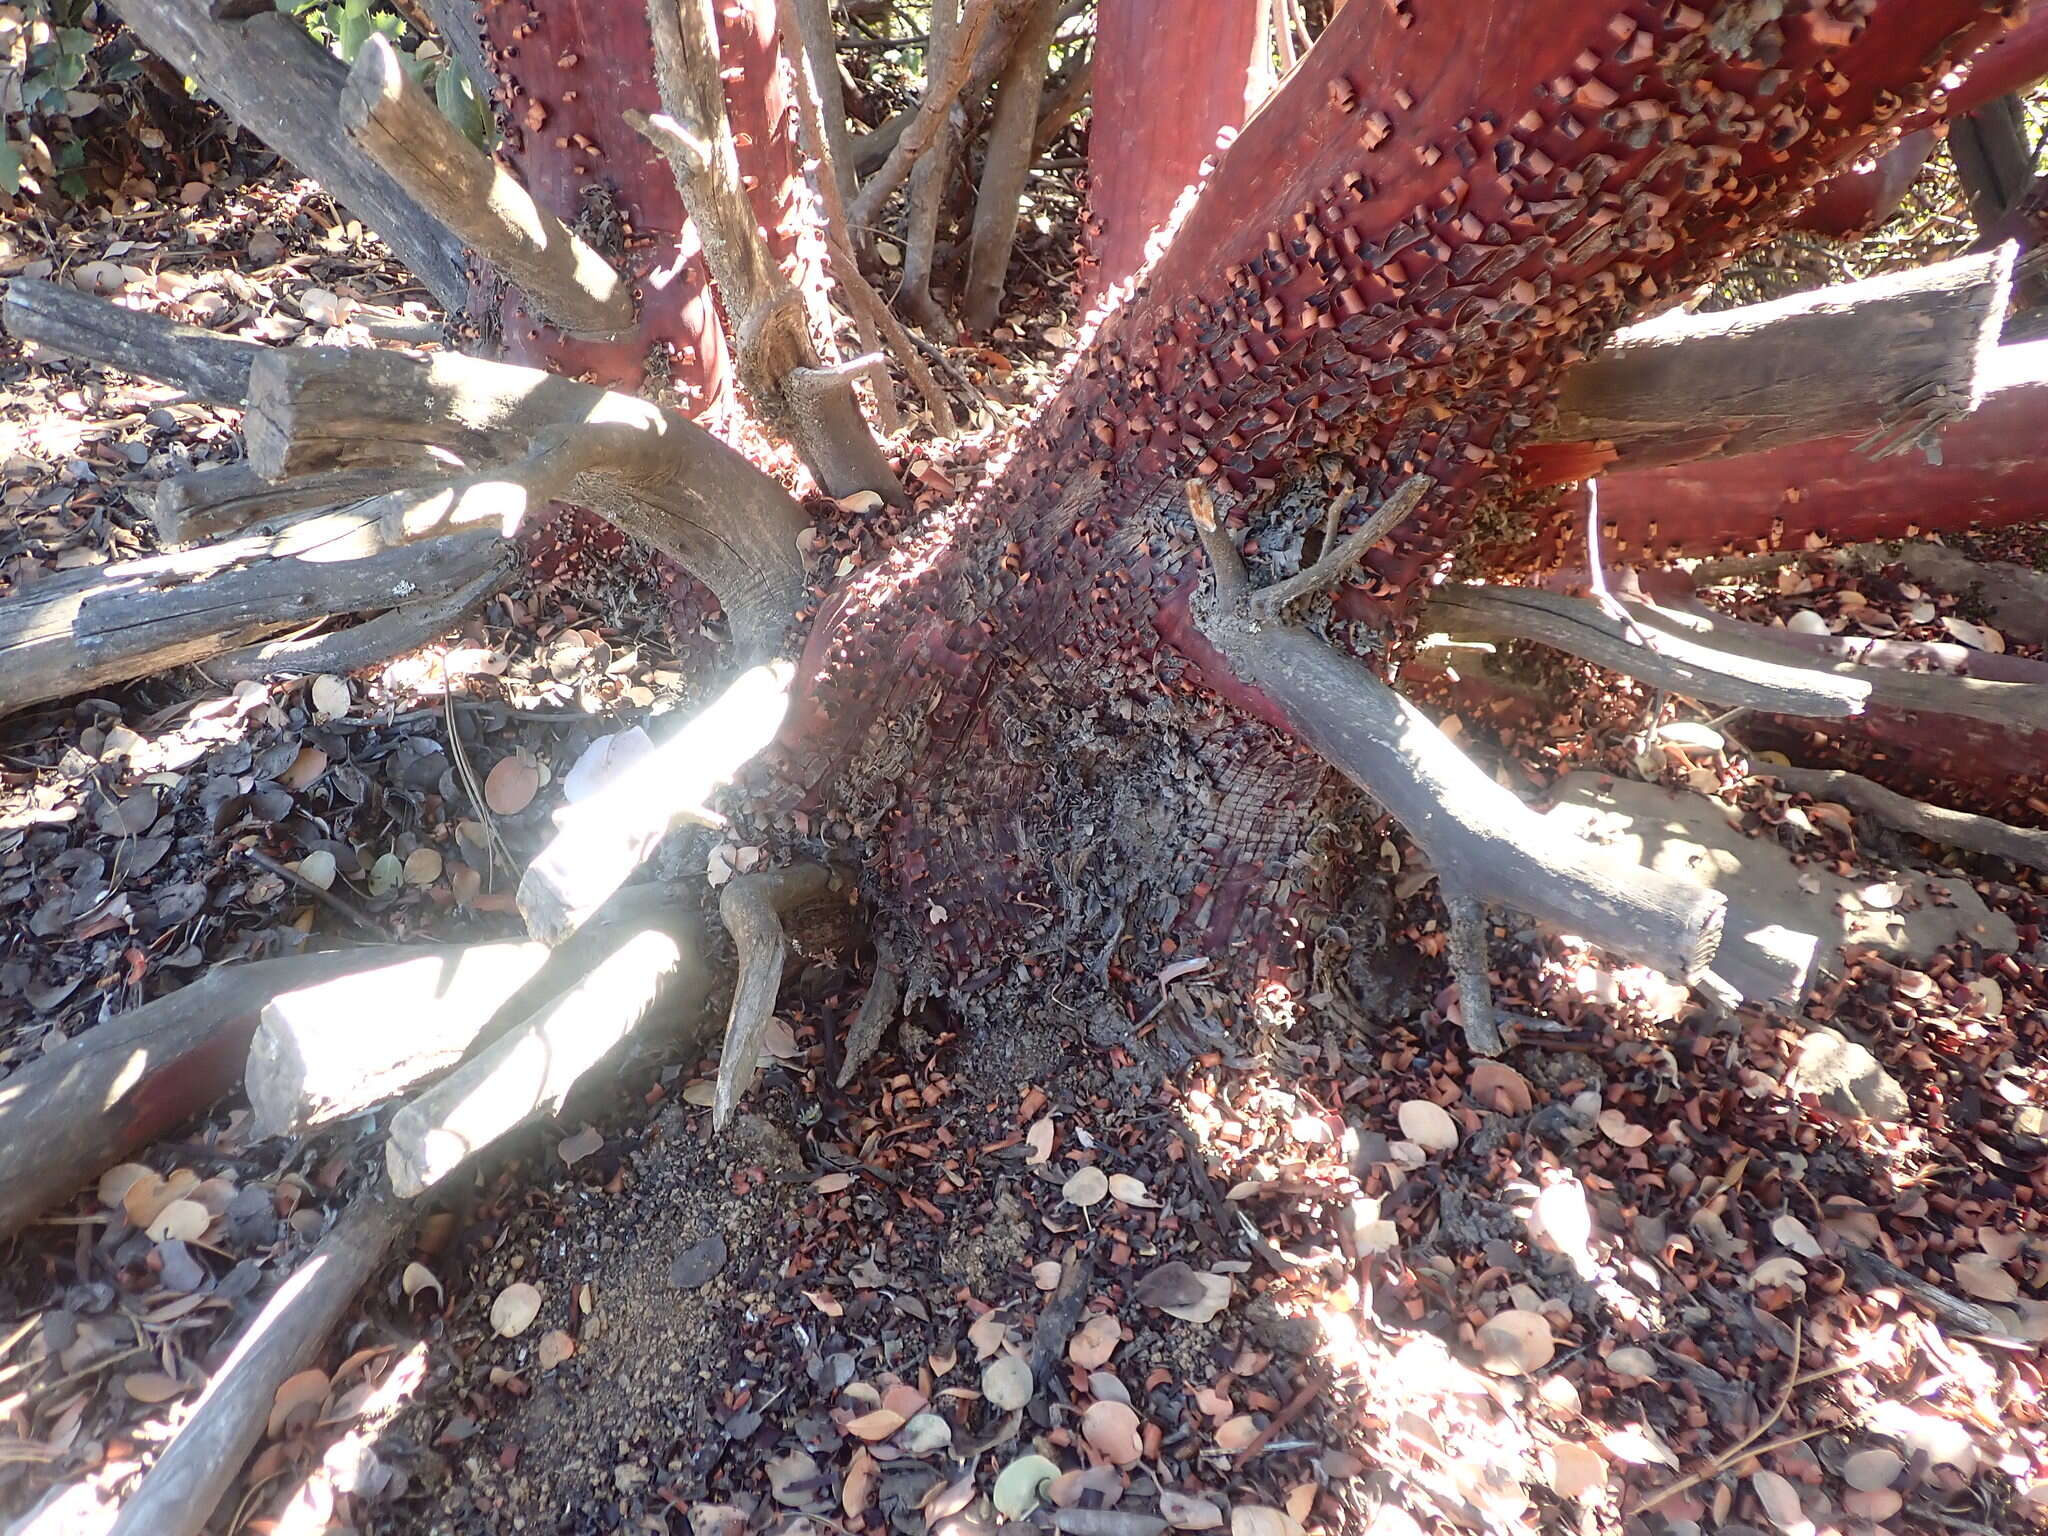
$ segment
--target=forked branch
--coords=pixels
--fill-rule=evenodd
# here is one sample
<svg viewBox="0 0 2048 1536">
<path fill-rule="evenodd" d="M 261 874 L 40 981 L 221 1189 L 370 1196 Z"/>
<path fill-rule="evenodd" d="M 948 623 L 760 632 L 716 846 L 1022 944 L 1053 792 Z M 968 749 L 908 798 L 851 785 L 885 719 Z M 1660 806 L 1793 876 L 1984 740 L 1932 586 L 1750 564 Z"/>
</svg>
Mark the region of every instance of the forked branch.
<svg viewBox="0 0 2048 1536">
<path fill-rule="evenodd" d="M 915 163 L 938 135 L 973 70 L 977 49 L 995 9 L 995 0 L 968 0 L 955 28 L 955 42 L 942 71 L 930 76 L 916 112 L 882 164 L 856 194 L 848 214 L 856 232 L 875 226 L 890 195 L 901 185 Z"/>
<path fill-rule="evenodd" d="M 1430 720 L 1354 658 L 1301 631 L 1253 617 L 1243 559 L 1217 520 L 1205 486 L 1191 480 L 1188 499 L 1216 576 L 1215 596 L 1197 611 L 1201 631 L 1238 679 L 1256 689 L 1291 730 L 1359 785 L 1403 825 L 1431 860 L 1446 896 L 1497 903 L 1575 933 L 1609 952 L 1690 981 L 1710 964 L 1720 940 L 1725 898 L 1694 883 L 1638 867 L 1582 840 L 1535 813 L 1463 754 Z"/>
</svg>

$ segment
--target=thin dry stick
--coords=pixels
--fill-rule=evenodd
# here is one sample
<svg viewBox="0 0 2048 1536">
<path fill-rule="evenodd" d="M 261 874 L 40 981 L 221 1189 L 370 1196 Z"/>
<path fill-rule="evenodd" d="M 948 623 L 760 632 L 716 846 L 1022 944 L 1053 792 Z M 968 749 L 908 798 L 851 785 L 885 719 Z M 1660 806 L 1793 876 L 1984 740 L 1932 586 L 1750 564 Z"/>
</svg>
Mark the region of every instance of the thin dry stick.
<svg viewBox="0 0 2048 1536">
<path fill-rule="evenodd" d="M 1694 1486 L 1715 1476 L 1747 1455 L 1760 1455 L 1815 1436 L 1837 1426 L 1827 1426 L 1776 1441 L 1752 1451 L 1754 1443 L 1782 1418 L 1801 1379 L 1799 1368 L 1803 1343 L 1803 1319 L 1795 1317 L 1793 1324 L 1793 1341 L 1788 1371 L 1774 1410 L 1753 1430 L 1702 1469 L 1659 1490 L 1636 1507 L 1634 1514 L 1642 1514 Z"/>
<path fill-rule="evenodd" d="M 301 888 L 318 903 L 347 919 L 366 932 L 381 938 L 389 935 L 373 919 L 349 902 L 319 885 L 300 871 L 277 861 L 253 848 L 243 850 L 244 856 L 260 868 Z"/>
<path fill-rule="evenodd" d="M 465 790 L 472 802 L 485 829 L 487 841 L 486 851 L 491 857 L 487 876 L 494 874 L 500 860 L 508 873 L 518 869 L 504 841 L 477 779 L 456 720 L 451 685 L 444 666 L 444 689 L 443 716 L 452 756 Z"/>
<path fill-rule="evenodd" d="M 1261 590 L 1254 599 L 1254 609 L 1262 616 L 1277 617 L 1285 607 L 1334 585 L 1395 527 L 1414 511 L 1435 483 L 1429 476 L 1418 474 L 1407 478 L 1362 524 L 1333 549 L 1328 549 L 1311 567 Z"/>
<path fill-rule="evenodd" d="M 928 80 L 926 92 L 914 118 L 879 169 L 863 184 L 848 212 L 852 226 L 864 230 L 874 225 L 887 199 L 906 178 L 913 164 L 937 135 L 972 70 L 974 56 L 994 10 L 994 0 L 971 0 L 957 25 L 955 50 L 949 55 L 944 76 Z"/>
</svg>

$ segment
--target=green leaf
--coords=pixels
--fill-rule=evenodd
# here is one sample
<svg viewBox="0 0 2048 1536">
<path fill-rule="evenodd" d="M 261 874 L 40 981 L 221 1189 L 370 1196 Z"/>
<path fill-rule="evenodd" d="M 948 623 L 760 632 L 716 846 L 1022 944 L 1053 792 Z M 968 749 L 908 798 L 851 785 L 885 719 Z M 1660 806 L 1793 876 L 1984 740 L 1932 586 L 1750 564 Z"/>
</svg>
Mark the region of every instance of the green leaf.
<svg viewBox="0 0 2048 1536">
<path fill-rule="evenodd" d="M 335 21 L 336 38 L 339 51 L 343 61 L 352 64 L 374 29 L 365 0 L 345 0 Z"/>
<path fill-rule="evenodd" d="M 22 158 L 17 147 L 12 141 L 0 139 L 0 190 L 11 196 L 17 194 L 21 187 Z"/>
</svg>

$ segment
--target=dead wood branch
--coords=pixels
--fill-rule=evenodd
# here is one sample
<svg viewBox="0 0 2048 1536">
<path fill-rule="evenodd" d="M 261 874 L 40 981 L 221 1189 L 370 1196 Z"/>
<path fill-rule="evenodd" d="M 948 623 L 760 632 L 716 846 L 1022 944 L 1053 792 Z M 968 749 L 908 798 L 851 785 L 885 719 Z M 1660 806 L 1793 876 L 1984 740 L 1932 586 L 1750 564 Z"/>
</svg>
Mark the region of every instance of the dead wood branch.
<svg viewBox="0 0 2048 1536">
<path fill-rule="evenodd" d="M 121 1509 L 110 1536 L 197 1536 L 264 1433 L 280 1387 L 292 1376 L 309 1367 L 345 1310 L 410 1227 L 411 1207 L 381 1189 L 359 1195 L 328 1234 L 294 1270 L 257 1315 L 195 1405 L 191 1415 Z"/>
<path fill-rule="evenodd" d="M 1997 250 L 1710 315 L 1677 311 L 1618 333 L 1596 359 L 1567 375 L 1555 419 L 1526 457 L 1540 467 L 1569 445 L 1594 445 L 1619 470 L 1738 455 L 1857 432 L 1878 452 L 1920 444 L 1981 403 L 2010 294 L 2015 246 Z"/>
<path fill-rule="evenodd" d="M 863 349 L 871 351 L 884 342 L 922 398 L 940 436 L 952 436 L 958 430 L 948 396 L 919 355 L 913 340 L 860 270 L 848 224 L 842 182 L 851 178 L 833 174 L 837 149 L 826 142 L 826 123 L 817 92 L 809 32 L 799 41 L 789 35 L 791 13 L 800 15 L 820 0 L 786 0 L 780 11 L 783 20 L 782 47 L 791 65 L 800 134 L 805 153 L 822 164 L 817 179 L 830 274 L 854 320 Z M 892 387 L 884 370 L 871 371 L 878 412 L 887 430 L 896 415 Z"/>
<path fill-rule="evenodd" d="M 1654 626 L 1642 605 L 1629 605 L 1629 619 L 1617 621 L 1593 602 L 1530 588 L 1446 585 L 1432 599 L 1428 620 L 1461 637 L 1535 641 L 1677 694 L 1726 707 L 1745 707 L 1819 718 L 1845 718 L 1861 713 L 1869 689 L 1854 679 L 1837 677 L 1826 669 L 1795 666 L 1719 650 Z"/>
<path fill-rule="evenodd" d="M 691 1017 L 700 1007 L 713 979 L 694 913 L 676 909 L 614 930 L 600 957 L 576 982 L 402 1108 L 392 1119 L 385 1147 L 393 1190 L 411 1199 L 438 1184 L 472 1155 L 534 1116 L 557 1108 L 574 1084 L 628 1036 L 666 993 L 670 1012 Z"/>
<path fill-rule="evenodd" d="M 630 331 L 636 316 L 630 287 L 608 261 L 538 204 L 505 168 L 471 144 L 404 71 L 390 40 L 374 31 L 359 51 L 340 101 L 340 120 L 350 139 L 424 208 L 517 285 L 537 310 L 568 334 L 604 339 Z"/>
<path fill-rule="evenodd" d="M 245 1053 L 261 1009 L 282 990 L 312 985 L 405 956 L 446 955 L 449 950 L 371 946 L 212 968 L 191 984 L 92 1027 L 0 1080 L 0 1238 L 4 1238 L 89 1183 L 98 1173 L 202 1112 L 238 1082 Z"/>
<path fill-rule="evenodd" d="M 1033 158 L 1041 157 L 1090 99 L 1093 85 L 1093 49 L 1067 68 L 1046 87 L 1033 137 Z"/>
<path fill-rule="evenodd" d="M 191 546 L 205 540 L 241 532 L 251 525 L 299 512 L 341 505 L 391 490 L 401 477 L 388 470 L 355 470 L 308 476 L 277 483 L 264 479 L 245 461 L 208 467 L 174 476 L 158 484 L 149 514 L 160 541 L 167 547 Z"/>
<path fill-rule="evenodd" d="M 953 334 L 952 321 L 931 295 L 931 282 L 939 223 L 954 164 L 962 148 L 966 117 L 962 103 L 956 98 L 942 117 L 938 130 L 911 165 L 898 285 L 892 303 L 928 334 L 949 340 Z M 972 46 L 964 37 L 963 0 L 933 0 L 930 10 L 930 40 L 926 55 L 928 78 L 939 79 L 948 74 L 955 51 Z"/>
<path fill-rule="evenodd" d="M 773 741 L 787 713 L 794 668 L 784 660 L 754 666 L 632 768 L 595 795 L 558 813 L 558 832 L 528 866 L 518 889 L 518 906 L 531 934 L 545 943 L 558 944 L 590 918 L 670 832 L 687 821 L 720 822 L 712 802 L 750 760 Z"/>
<path fill-rule="evenodd" d="M 1248 602 L 1253 615 L 1262 620 L 1280 622 L 1289 606 L 1338 584 L 1379 543 L 1413 512 L 1436 483 L 1427 476 L 1414 474 L 1397 487 L 1369 517 L 1338 544 L 1325 549 L 1313 565 L 1250 595 Z M 1334 508 L 1330 517 L 1335 527 L 1340 513 Z"/>
<path fill-rule="evenodd" d="M 836 378 L 812 388 L 793 388 L 798 379 L 821 365 L 799 295 L 777 268 L 742 182 L 733 131 L 727 113 L 712 0 L 648 0 L 657 81 L 666 115 L 651 119 L 630 113 L 629 119 L 668 159 L 727 314 L 732 317 L 738 379 L 765 425 L 794 444 L 818 484 L 834 497 L 868 489 L 899 503 L 904 495 L 863 417 L 849 379 Z"/>
<path fill-rule="evenodd" d="M 117 367 L 125 372 L 171 384 L 200 400 L 240 407 L 246 397 L 251 362 L 268 349 L 257 343 L 223 336 L 125 307 L 54 282 L 17 277 L 8 286 L 3 313 L 9 334 L 65 354 Z"/>
<path fill-rule="evenodd" d="M 420 206 L 354 142 L 335 130 L 347 68 L 316 41 L 298 18 L 273 11 L 239 21 L 216 21 L 209 13 L 208 0 L 124 0 L 115 8 L 147 47 L 249 130 L 383 236 L 396 254 L 450 314 L 461 314 L 469 299 L 469 279 L 461 244 L 451 229 Z"/>
<path fill-rule="evenodd" d="M 565 990 L 616 940 L 621 926 L 677 909 L 684 897 L 668 886 L 640 886 L 622 891 L 587 929 L 556 950 L 532 941 L 396 950 L 385 961 L 281 991 L 265 1005 L 248 1050 L 244 1080 L 256 1136 L 297 1135 L 368 1110 L 450 1069 Z"/>
<path fill-rule="evenodd" d="M 886 201 L 907 177 L 915 163 L 941 131 L 970 74 L 981 38 L 993 14 L 995 0 L 966 0 L 955 34 L 959 45 L 950 50 L 945 72 L 930 71 L 917 111 L 880 166 L 858 192 L 848 213 L 856 232 L 875 228 Z"/>
<path fill-rule="evenodd" d="M 1033 0 L 997 85 L 996 105 L 990 123 L 982 177 L 975 200 L 962 308 L 963 321 L 972 330 L 985 332 L 993 327 L 998 316 L 1027 177 L 1034 157 L 1040 107 L 1052 39 L 1059 20 L 1059 0 Z"/>
<path fill-rule="evenodd" d="M 853 136 L 848 123 L 843 84 L 841 80 L 830 0 L 780 0 L 777 9 L 783 46 L 802 94 L 818 112 L 815 141 L 806 144 L 806 152 L 826 167 L 836 203 L 839 228 L 844 232 L 844 209 L 856 191 Z"/>
<path fill-rule="evenodd" d="M 1463 1032 L 1469 1049 L 1478 1056 L 1500 1056 L 1506 1048 L 1492 1000 L 1487 939 L 1487 919 L 1483 902 L 1445 890 L 1444 899 L 1448 920 L 1448 959 L 1458 987 Z"/>
<path fill-rule="evenodd" d="M 508 577 L 514 553 L 495 539 L 474 535 L 413 547 L 392 547 L 379 533 L 375 518 L 353 508 L 282 519 L 276 528 L 167 555 L 57 575 L 0 604 L 0 691 L 9 710 L 202 661 L 324 616 L 376 611 L 431 602 Z"/>
<path fill-rule="evenodd" d="M 509 558 L 488 562 L 478 576 L 438 598 L 412 601 L 342 630 L 314 637 L 263 641 L 203 664 L 203 672 L 224 684 L 273 677 L 352 672 L 413 651 L 450 632 L 511 582 L 518 562 Z"/>
<path fill-rule="evenodd" d="M 1242 557 L 1214 517 L 1205 486 L 1190 481 L 1189 500 L 1217 581 L 1196 615 L 1202 633 L 1237 679 L 1262 695 L 1289 729 L 1359 785 L 1407 830 L 1431 861 L 1445 893 L 1506 906 L 1582 937 L 1606 951 L 1690 981 L 1710 965 L 1720 941 L 1726 900 L 1703 886 L 1641 868 L 1591 845 L 1533 812 L 1464 754 L 1424 715 L 1354 658 L 1299 630 L 1253 619 Z"/>
<path fill-rule="evenodd" d="M 1895 828 L 1939 844 L 2004 859 L 2034 869 L 2048 871 L 2048 831 L 2016 827 L 1990 817 L 1942 808 L 1897 793 L 1860 775 L 1844 770 L 1761 764 L 1753 769 L 1758 775 L 1779 780 L 1787 789 L 1824 799 L 1842 802 Z"/>
<path fill-rule="evenodd" d="M 823 893 L 831 882 L 830 872 L 823 865 L 805 864 L 735 876 L 720 890 L 720 917 L 737 950 L 739 971 L 728 1017 L 713 1106 L 714 1128 L 725 1129 L 757 1072 L 763 1040 L 772 1017 L 789 951 L 780 914 Z"/>
<path fill-rule="evenodd" d="M 260 473 L 282 476 L 381 462 L 417 468 L 447 455 L 483 471 L 472 481 L 441 488 L 450 505 L 471 494 L 502 509 L 525 503 L 517 475 L 491 474 L 488 468 L 561 446 L 569 463 L 582 447 L 603 444 L 603 468 L 574 475 L 564 494 L 680 563 L 718 596 L 730 620 L 744 661 L 774 654 L 805 590 L 796 539 L 808 520 L 781 486 L 703 428 L 646 401 L 533 369 L 447 354 L 421 359 L 390 352 L 308 348 L 269 351 L 252 371 L 250 410 L 244 426 L 251 461 Z M 416 508 L 426 497 L 401 493 Z"/>
</svg>

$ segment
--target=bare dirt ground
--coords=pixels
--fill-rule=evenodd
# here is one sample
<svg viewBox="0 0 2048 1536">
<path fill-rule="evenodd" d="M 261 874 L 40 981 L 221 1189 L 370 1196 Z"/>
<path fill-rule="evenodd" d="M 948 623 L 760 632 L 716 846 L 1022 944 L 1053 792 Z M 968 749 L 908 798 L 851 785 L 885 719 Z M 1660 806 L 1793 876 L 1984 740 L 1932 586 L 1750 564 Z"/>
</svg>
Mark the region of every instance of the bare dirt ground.
<svg viewBox="0 0 2048 1536">
<path fill-rule="evenodd" d="M 1608 969 L 1564 939 L 1495 933 L 1501 1003 L 1551 1022 L 1500 1063 L 1466 1055 L 1431 881 L 1396 828 L 1360 820 L 1337 829 L 1386 875 L 1316 958 L 1315 989 L 1298 1015 L 1211 986 L 1198 956 L 1170 969 L 1132 1048 L 1089 1048 L 1058 998 L 965 1036 L 935 1015 L 904 1029 L 846 1092 L 830 1082 L 868 957 L 848 949 L 811 952 L 741 1126 L 711 1135 L 706 1061 L 677 1019 L 653 1023 L 614 1076 L 505 1145 L 422 1211 L 410 1252 L 379 1278 L 316 1371 L 291 1383 L 217 1528 L 274 1532 L 984 1532 L 1014 1521 L 1090 1536 L 1437 1530 L 1991 1532 L 2039 1524 L 2048 1501 L 2040 1342 L 2048 1338 L 2048 985 L 2042 876 L 1905 839 L 1759 780 L 1732 739 L 1665 731 L 1676 712 L 1579 664 L 1527 656 L 1546 716 L 1464 720 L 1472 744 L 1532 794 L 1574 770 L 1661 781 L 1721 804 L 1755 857 L 1853 880 L 1871 911 L 1939 906 L 1930 878 L 1961 878 L 2001 925 L 1905 959 L 1854 946 L 1796 1018 L 1713 1018 L 1645 973 Z M 690 692 L 692 608 L 629 572 L 543 558 L 533 580 L 442 646 L 344 681 L 218 689 L 191 672 L 0 721 L 0 1074 L 220 961 L 377 936 L 492 937 L 515 931 L 489 829 L 522 858 L 543 838 L 564 777 L 592 739 Z M 95 1530 L 163 1446 L 247 1317 L 381 1161 L 375 1116 L 307 1140 L 254 1142 L 234 1100 L 33 1227 L 0 1270 L 0 1518 L 42 1509 L 35 1531 Z M 273 341 L 418 339 L 433 320 L 372 245 L 308 188 L 220 169 L 198 192 L 15 229 L 0 274 L 53 269 L 179 318 Z M 235 419 L 106 370 L 24 357 L 0 351 L 1 589 L 149 548 L 148 485 L 193 460 L 236 453 Z M 1972 601 L 1814 558 L 1711 599 L 1759 620 L 1810 612 L 1829 630 L 1947 640 Z M 955 354 L 1000 411 L 1019 408 L 1062 320 L 1054 302 L 992 351 Z M 974 474 L 973 443 L 944 455 L 913 445 L 927 496 Z"/>
</svg>

